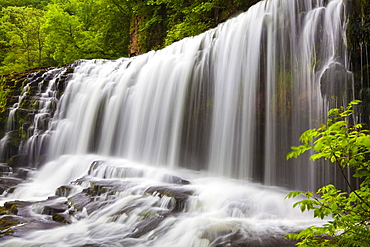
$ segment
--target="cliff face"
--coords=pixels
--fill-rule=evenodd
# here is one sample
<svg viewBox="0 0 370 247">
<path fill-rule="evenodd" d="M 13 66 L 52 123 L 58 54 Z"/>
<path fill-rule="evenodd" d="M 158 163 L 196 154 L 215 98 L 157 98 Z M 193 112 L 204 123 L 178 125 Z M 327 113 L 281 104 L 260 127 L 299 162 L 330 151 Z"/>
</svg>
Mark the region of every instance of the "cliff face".
<svg viewBox="0 0 370 247">
<path fill-rule="evenodd" d="M 369 58 L 370 46 L 370 2 L 366 0 L 357 0 L 355 1 L 347 1 L 348 19 L 348 28 L 347 32 L 348 48 L 350 60 L 350 69 L 353 73 L 354 79 L 354 87 L 355 98 L 363 101 L 359 112 L 360 122 L 365 123 L 370 127 L 370 62 Z"/>
</svg>

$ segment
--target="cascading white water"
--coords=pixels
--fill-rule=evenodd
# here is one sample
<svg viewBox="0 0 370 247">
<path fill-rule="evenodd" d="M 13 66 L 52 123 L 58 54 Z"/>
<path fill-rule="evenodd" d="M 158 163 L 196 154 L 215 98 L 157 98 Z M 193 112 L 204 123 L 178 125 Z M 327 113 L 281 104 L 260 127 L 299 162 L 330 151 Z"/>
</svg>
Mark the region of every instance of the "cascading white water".
<svg viewBox="0 0 370 247">
<path fill-rule="evenodd" d="M 57 106 L 57 110 L 50 125 L 49 160 L 28 184 L 19 187 L 8 198 L 27 199 L 45 198 L 57 191 L 57 195 L 68 199 L 71 206 L 79 214 L 70 213 L 72 225 L 44 232 L 36 231 L 8 241 L 7 245 L 52 244 L 59 246 L 82 246 L 87 243 L 102 246 L 217 246 L 229 244 L 239 246 L 247 242 L 256 246 L 276 246 L 274 236 L 298 229 L 313 222 L 291 210 L 291 202 L 284 201 L 284 191 L 249 183 L 241 180 L 250 180 L 272 185 L 306 188 L 316 187 L 320 181 L 334 179 L 330 172 L 316 168 L 306 162 L 300 165 L 286 162 L 285 156 L 291 145 L 296 144 L 302 131 L 320 124 L 328 107 L 347 100 L 348 74 L 346 57 L 344 3 L 340 0 L 323 1 L 301 0 L 271 1 L 259 2 L 246 12 L 201 35 L 185 39 L 159 51 L 152 52 L 129 59 L 80 61 Z M 75 195 L 84 197 L 97 188 L 104 187 L 82 208 L 73 205 Z M 60 193 L 61 186 L 71 184 L 67 192 Z M 173 170 L 185 171 L 173 177 Z M 33 215 L 40 215 L 40 210 L 33 209 Z M 337 76 L 344 79 L 335 84 Z"/>
<path fill-rule="evenodd" d="M 24 80 L 25 84 L 20 95 L 19 95 L 16 103 L 11 107 L 7 121 L 6 134 L 0 141 L 0 160 L 4 159 L 6 156 L 5 152 L 12 132 L 18 131 L 17 127 L 21 127 L 24 135 L 30 137 L 25 142 L 20 144 L 19 149 L 20 154 L 26 154 L 30 157 L 28 159 L 30 163 L 36 166 L 41 162 L 43 152 L 50 136 L 47 131 L 48 129 L 48 123 L 56 107 L 58 100 L 58 82 L 66 71 L 66 68 L 51 68 L 47 71 L 44 72 L 40 78 L 37 72 L 30 73 Z M 35 105 L 35 111 L 33 115 L 34 120 L 30 127 L 16 126 L 16 122 L 19 121 L 16 116 L 18 111 L 22 111 L 26 112 L 29 110 L 22 108 L 26 105 Z M 32 87 L 36 88 L 37 92 L 30 92 Z M 31 121 L 27 119 L 24 122 Z"/>
<path fill-rule="evenodd" d="M 82 61 L 64 94 L 55 119 L 55 127 L 50 147 L 50 155 L 52 160 L 64 154 L 84 154 L 92 152 L 121 157 L 154 165 L 192 168 L 209 170 L 217 175 L 256 180 L 266 184 L 296 187 L 316 187 L 318 182 L 304 180 L 300 175 L 309 173 L 308 178 L 314 178 L 318 170 L 306 165 L 300 166 L 285 162 L 285 155 L 304 129 L 317 126 L 323 118 L 329 103 L 325 98 L 334 101 L 345 101 L 345 85 L 335 85 L 333 74 L 341 73 L 346 77 L 345 62 L 343 2 L 336 0 L 324 5 L 323 1 L 266 1 L 251 7 L 249 11 L 206 33 L 178 42 L 163 50 L 146 54 L 130 59 L 122 59 L 115 61 Z"/>
</svg>

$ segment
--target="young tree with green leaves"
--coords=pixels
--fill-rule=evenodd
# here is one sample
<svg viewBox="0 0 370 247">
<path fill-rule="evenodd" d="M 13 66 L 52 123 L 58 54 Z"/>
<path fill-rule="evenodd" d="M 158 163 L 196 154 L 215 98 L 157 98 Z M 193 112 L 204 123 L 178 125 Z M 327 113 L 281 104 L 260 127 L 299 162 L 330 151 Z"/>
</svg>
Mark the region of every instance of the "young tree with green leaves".
<svg viewBox="0 0 370 247">
<path fill-rule="evenodd" d="M 302 212 L 308 210 L 312 210 L 315 217 L 323 219 L 330 216 L 329 221 L 321 226 L 312 226 L 298 233 L 293 233 L 287 234 L 288 238 L 301 241 L 296 246 L 334 246 L 363 247 L 370 246 L 370 162 L 369 158 L 370 150 L 370 131 L 364 130 L 362 125 L 358 124 L 351 126 L 349 123 L 349 119 L 353 112 L 352 106 L 359 103 L 359 101 L 352 101 L 346 109 L 342 108 L 336 108 L 329 111 L 327 123 L 319 128 L 308 130 L 301 135 L 300 140 L 303 144 L 297 147 L 292 147 L 292 151 L 287 155 L 287 159 L 297 157 L 307 151 L 314 151 L 310 158 L 313 160 L 324 159 L 336 165 L 342 174 L 348 186 L 348 192 L 341 191 L 331 184 L 321 188 L 316 192 L 310 192 L 296 191 L 288 194 L 286 198 L 292 198 L 302 194 L 307 198 L 298 202 L 293 205 L 295 207 L 299 206 Z M 346 174 L 346 169 L 351 169 L 353 173 L 353 177 L 359 179 L 360 185 L 356 187 L 350 183 L 350 179 Z"/>
</svg>

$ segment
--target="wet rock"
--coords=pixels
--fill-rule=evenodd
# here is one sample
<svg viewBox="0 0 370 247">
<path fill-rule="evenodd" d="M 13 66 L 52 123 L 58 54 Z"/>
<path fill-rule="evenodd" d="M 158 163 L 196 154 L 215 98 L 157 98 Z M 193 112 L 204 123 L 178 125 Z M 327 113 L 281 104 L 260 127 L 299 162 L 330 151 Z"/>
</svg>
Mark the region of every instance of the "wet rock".
<svg viewBox="0 0 370 247">
<path fill-rule="evenodd" d="M 109 204 L 111 204 L 111 202 L 109 201 L 91 201 L 90 203 L 86 205 L 86 212 L 89 216 L 92 212 L 94 212 L 104 207 Z"/>
<path fill-rule="evenodd" d="M 48 200 L 41 202 L 37 203 L 43 206 L 42 214 L 51 215 L 53 215 L 57 213 L 65 212 L 69 207 L 67 202 L 68 201 L 62 198 L 56 197 L 54 198 L 49 198 Z"/>
<path fill-rule="evenodd" d="M 34 205 L 39 205 L 47 202 L 47 200 L 42 202 L 33 202 L 17 201 L 5 202 L 3 207 L 0 207 L 0 212 L 3 216 L 0 219 L 0 239 L 2 236 L 11 235 L 15 237 L 19 237 L 28 232 L 33 231 L 40 230 L 49 229 L 60 226 L 63 223 L 52 220 L 52 217 L 35 217 Z M 4 225 L 4 229 L 1 229 L 2 225 Z"/>
<path fill-rule="evenodd" d="M 13 227 L 18 225 L 22 223 L 21 221 L 16 218 L 12 216 L 4 216 L 0 218 L 0 237 L 13 234 L 14 232 L 12 228 Z"/>
<path fill-rule="evenodd" d="M 4 206 L 0 207 L 0 215 L 11 214 L 12 214 L 16 215 L 18 212 L 17 206 L 15 204 L 11 204 L 7 202 L 5 202 Z"/>
<path fill-rule="evenodd" d="M 189 181 L 176 176 L 166 174 L 164 178 L 164 182 L 177 184 L 186 185 L 190 184 L 190 182 Z"/>
<path fill-rule="evenodd" d="M 101 245 L 97 244 L 85 244 L 81 245 L 76 246 L 78 245 L 73 246 L 75 247 L 101 247 Z M 133 246 L 131 245 L 123 245 L 126 246 Z"/>
<path fill-rule="evenodd" d="M 77 194 L 76 194 L 73 196 L 68 198 L 68 201 L 70 205 L 74 208 L 79 211 L 82 211 L 85 206 L 91 202 L 91 197 L 86 194 L 82 192 Z"/>
<path fill-rule="evenodd" d="M 137 185 L 137 182 L 129 180 L 121 181 L 123 180 L 101 179 L 93 178 L 89 176 L 86 176 L 81 178 L 74 181 L 72 186 L 76 186 L 83 185 L 84 187 L 88 186 L 87 188 L 83 189 L 83 191 L 73 196 L 68 199 L 71 205 L 77 209 L 75 210 L 81 211 L 85 207 L 88 214 L 89 214 L 109 204 L 113 203 L 118 193 L 125 191 L 132 187 Z M 62 195 L 64 193 L 63 190 L 69 190 L 72 188 L 63 186 L 58 189 L 58 195 Z"/>
<path fill-rule="evenodd" d="M 10 202 L 6 202 L 5 201 L 4 206 L 6 209 L 10 209 L 11 207 L 16 206 L 17 208 L 21 208 L 29 206 L 33 204 L 33 202 L 23 201 L 8 201 Z"/>
<path fill-rule="evenodd" d="M 214 227 L 210 226 L 209 229 L 205 228 L 203 233 L 201 233 L 200 238 L 208 240 L 210 246 L 221 247 L 227 246 L 240 247 L 269 247 L 273 246 L 286 247 L 295 247 L 296 242 L 285 238 L 281 235 L 271 232 L 272 233 L 266 232 L 264 236 L 257 232 L 250 232 L 238 229 L 223 229 L 223 227 Z"/>
<path fill-rule="evenodd" d="M 145 220 L 142 221 L 137 224 L 132 234 L 131 233 L 128 237 L 134 238 L 138 238 L 151 231 L 157 228 L 158 225 L 162 222 L 164 218 L 162 217 L 155 217 L 157 218 L 152 218 Z"/>
<path fill-rule="evenodd" d="M 11 157 L 17 154 L 19 149 L 19 146 L 21 139 L 18 133 L 18 131 L 10 131 L 6 133 L 5 137 L 4 137 L 6 142 L 5 145 L 5 150 L 2 150 L 3 157 L 4 161 L 7 161 L 9 166 L 13 166 L 11 164 L 12 162 Z"/>
<path fill-rule="evenodd" d="M 29 159 L 28 155 L 13 155 L 8 161 L 9 166 L 13 168 L 27 167 L 29 163 Z"/>
<path fill-rule="evenodd" d="M 18 168 L 16 171 L 17 177 L 24 180 L 29 177 L 29 175 L 35 172 L 35 169 L 31 168 L 25 168 L 21 167 L 23 168 Z"/>
<path fill-rule="evenodd" d="M 331 63 L 325 70 L 321 78 L 320 79 L 320 87 L 322 95 L 328 97 L 338 97 L 338 98 L 342 97 L 346 90 L 349 85 L 353 85 L 351 83 L 352 79 L 352 75 L 342 64 L 336 63 Z"/>
<path fill-rule="evenodd" d="M 6 163 L 0 163 L 0 175 L 9 175 L 13 171 L 11 167 Z"/>
<path fill-rule="evenodd" d="M 58 187 L 55 193 L 56 196 L 63 197 L 68 197 L 72 192 L 73 190 L 74 192 L 75 186 L 73 185 L 63 185 L 63 186 Z"/>
<path fill-rule="evenodd" d="M 65 65 L 64 68 L 56 69 L 53 67 L 42 67 L 34 68 L 19 72 L 7 74 L 2 77 L 7 88 L 6 101 L 6 108 L 13 109 L 11 129 L 6 128 L 8 119 L 7 111 L 0 114 L 0 138 L 6 135 L 4 148 L 1 159 L 3 161 L 9 161 L 9 166 L 14 168 L 19 167 L 25 167 L 33 161 L 32 165 L 38 165 L 43 163 L 43 155 L 45 155 L 45 151 L 41 149 L 40 157 L 34 157 L 34 160 L 19 160 L 17 156 L 20 150 L 24 151 L 24 145 L 27 138 L 33 135 L 35 131 L 41 135 L 47 128 L 51 118 L 55 112 L 58 99 L 63 93 L 68 81 L 71 76 L 76 65 L 72 64 L 70 65 Z M 34 123 L 35 117 L 40 115 L 40 103 L 45 97 L 47 92 L 50 100 L 48 103 L 48 111 L 43 111 L 44 117 L 38 118 L 38 123 Z M 51 80 L 55 78 L 58 79 L 57 84 L 50 85 Z M 45 90 L 51 85 L 52 92 Z M 34 129 L 37 125 L 37 130 Z"/>
<path fill-rule="evenodd" d="M 23 220 L 21 224 L 16 226 L 12 227 L 12 230 L 15 232 L 11 235 L 14 237 L 21 237 L 30 232 L 32 232 L 42 230 L 49 230 L 64 225 L 64 223 L 53 221 L 50 216 L 50 220 L 48 219 L 43 219 L 28 217 L 27 218 L 23 217 L 24 218 L 20 218 Z"/>
<path fill-rule="evenodd" d="M 5 193 L 3 192 L 8 191 L 14 188 L 23 181 L 22 179 L 11 177 L 1 177 L 0 180 L 0 194 Z"/>
<path fill-rule="evenodd" d="M 9 211 L 6 213 L 11 214 L 17 215 L 18 213 L 18 208 L 17 204 L 13 203 L 5 203 L 4 206 L 4 208 L 8 210 Z"/>
<path fill-rule="evenodd" d="M 27 218 L 28 216 L 29 218 L 32 214 L 31 211 L 31 207 L 34 203 L 35 202 L 19 201 L 11 201 L 9 202 L 5 202 L 4 205 L 4 209 L 7 210 L 6 214 L 11 214 L 16 215 Z"/>
<path fill-rule="evenodd" d="M 72 223 L 72 219 L 71 215 L 66 212 L 64 213 L 57 213 L 53 214 L 52 219 L 55 221 L 60 222 L 66 224 L 70 224 Z"/>
<path fill-rule="evenodd" d="M 133 200 L 135 201 L 130 202 L 130 204 L 122 207 L 120 210 L 111 215 L 113 221 L 118 218 L 122 215 L 129 215 L 136 209 L 142 207 L 142 201 L 138 200 Z M 144 219 L 156 217 L 161 215 L 160 214 L 156 212 L 153 210 L 154 211 L 149 211 L 141 213 L 138 216 Z"/>
<path fill-rule="evenodd" d="M 87 182 L 90 186 L 82 191 L 85 193 L 91 196 L 99 196 L 103 194 L 104 193 L 115 194 L 113 193 L 124 191 L 131 187 L 136 185 L 136 183 L 129 180 L 124 181 L 120 180 L 106 179 L 97 179 L 89 177 L 84 177 L 75 181 L 75 184 L 81 185 L 82 183 Z"/>
<path fill-rule="evenodd" d="M 144 172 L 143 170 L 130 167 L 124 167 L 116 166 L 108 164 L 104 161 L 98 160 L 99 161 L 94 161 L 90 166 L 89 170 L 88 175 L 95 176 L 96 176 L 98 172 L 100 177 L 105 179 L 114 178 L 125 178 L 142 177 L 144 176 Z"/>
<path fill-rule="evenodd" d="M 194 192 L 193 190 L 185 188 L 184 187 L 171 185 L 172 186 L 153 186 L 148 188 L 145 192 L 149 194 L 154 195 L 161 197 L 165 196 L 173 198 L 175 200 L 175 204 L 172 210 L 172 212 L 180 212 L 184 209 L 186 202 L 188 199 Z"/>
</svg>

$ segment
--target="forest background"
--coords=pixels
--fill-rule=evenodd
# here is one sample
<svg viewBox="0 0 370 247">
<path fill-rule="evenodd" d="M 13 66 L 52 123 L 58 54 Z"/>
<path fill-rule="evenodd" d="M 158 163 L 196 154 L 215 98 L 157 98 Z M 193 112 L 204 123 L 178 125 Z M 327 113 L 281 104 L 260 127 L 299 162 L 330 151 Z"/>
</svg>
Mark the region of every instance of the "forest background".
<svg viewBox="0 0 370 247">
<path fill-rule="evenodd" d="M 196 0 L 0 0 L 0 75 L 35 67 L 56 66 L 67 64 L 79 59 L 92 59 L 98 58 L 113 59 L 141 54 L 153 50 L 159 49 L 183 38 L 199 34 L 236 14 L 246 10 L 259 0 L 210 0 L 206 1 Z"/>
</svg>

